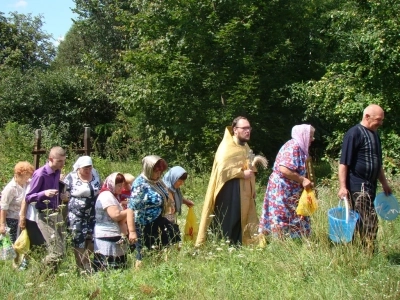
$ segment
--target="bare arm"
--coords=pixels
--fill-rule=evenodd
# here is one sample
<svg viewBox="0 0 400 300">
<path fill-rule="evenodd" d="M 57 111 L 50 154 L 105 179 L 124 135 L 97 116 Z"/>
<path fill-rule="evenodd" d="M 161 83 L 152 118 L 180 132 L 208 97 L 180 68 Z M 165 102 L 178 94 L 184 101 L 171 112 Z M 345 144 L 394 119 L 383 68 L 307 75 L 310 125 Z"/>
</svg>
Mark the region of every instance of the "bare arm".
<svg viewBox="0 0 400 300">
<path fill-rule="evenodd" d="M 127 221 L 129 236 L 129 242 L 132 243 L 136 242 L 137 240 L 137 235 L 135 225 L 135 221 L 134 212 L 133 210 L 128 208 L 126 211 L 127 211 Z"/>
<path fill-rule="evenodd" d="M 6 217 L 7 211 L 5 210 L 1 210 L 0 213 L 0 234 L 6 232 Z"/>
<path fill-rule="evenodd" d="M 6 218 L 10 203 L 16 198 L 16 190 L 13 188 L 11 188 L 7 185 L 2 192 L 1 196 L 0 207 L 2 208 L 0 211 L 0 233 L 5 233 L 6 231 Z"/>
<path fill-rule="evenodd" d="M 109 216 L 113 221 L 118 222 L 125 220 L 126 220 L 127 214 L 126 210 L 121 211 L 117 205 L 111 205 L 106 208 L 106 211 Z"/>
<path fill-rule="evenodd" d="M 279 166 L 279 169 L 280 171 L 284 176 L 285 177 L 296 182 L 300 184 L 305 188 L 311 188 L 312 186 L 312 185 L 311 181 L 307 178 L 292 170 L 288 168 L 283 166 Z"/>
<path fill-rule="evenodd" d="M 348 192 L 346 184 L 346 180 L 348 171 L 348 166 L 343 164 L 340 164 L 339 167 L 338 172 L 339 182 L 339 186 L 340 184 L 338 195 L 340 199 L 341 199 L 348 196 Z"/>
<path fill-rule="evenodd" d="M 383 190 L 386 195 L 390 195 L 392 192 L 391 188 L 390 187 L 388 184 L 383 167 L 381 167 L 381 168 L 378 179 L 382 185 Z"/>
<path fill-rule="evenodd" d="M 24 198 L 23 201 L 22 200 L 19 216 L 19 226 L 22 230 L 25 229 L 26 223 L 26 218 L 27 204 Z"/>
</svg>

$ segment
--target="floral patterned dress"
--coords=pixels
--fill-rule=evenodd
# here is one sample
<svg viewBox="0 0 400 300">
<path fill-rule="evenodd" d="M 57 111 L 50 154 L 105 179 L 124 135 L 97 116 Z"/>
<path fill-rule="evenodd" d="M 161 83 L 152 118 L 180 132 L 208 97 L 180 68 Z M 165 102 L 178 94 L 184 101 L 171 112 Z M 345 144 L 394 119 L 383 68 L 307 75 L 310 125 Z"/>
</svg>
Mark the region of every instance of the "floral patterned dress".
<svg viewBox="0 0 400 300">
<path fill-rule="evenodd" d="M 279 170 L 279 166 L 284 166 L 291 170 L 296 172 L 302 176 L 306 176 L 306 156 L 296 141 L 291 139 L 282 146 L 276 158 L 273 169 L 273 173 L 270 175 L 265 195 L 260 224 L 260 232 L 273 235 L 280 237 L 288 236 L 293 238 L 310 235 L 310 218 L 297 215 L 296 210 L 301 193 L 303 189 L 302 185 L 285 177 Z"/>
<path fill-rule="evenodd" d="M 90 182 L 85 182 L 81 180 L 76 172 L 69 173 L 64 180 L 67 186 L 67 191 L 69 191 L 71 195 L 68 205 L 68 220 L 69 228 L 72 234 L 73 243 L 75 248 L 85 248 L 85 240 L 92 237 L 95 223 L 95 203 L 100 190 L 100 178 L 96 170 L 92 168 L 92 178 Z"/>
</svg>

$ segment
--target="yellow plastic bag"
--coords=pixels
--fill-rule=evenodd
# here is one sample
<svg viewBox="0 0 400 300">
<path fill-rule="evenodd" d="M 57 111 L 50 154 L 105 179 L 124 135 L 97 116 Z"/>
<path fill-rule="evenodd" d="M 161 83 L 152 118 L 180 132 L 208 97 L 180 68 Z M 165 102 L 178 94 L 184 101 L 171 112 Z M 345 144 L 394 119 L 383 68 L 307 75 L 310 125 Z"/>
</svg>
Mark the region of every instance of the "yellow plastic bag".
<svg viewBox="0 0 400 300">
<path fill-rule="evenodd" d="M 309 216 L 313 214 L 317 209 L 318 205 L 314 190 L 310 189 L 304 189 L 299 200 L 298 207 L 297 205 L 296 211 L 297 215 L 305 216 Z"/>
<path fill-rule="evenodd" d="M 25 254 L 29 251 L 30 247 L 30 242 L 27 231 L 25 228 L 24 230 L 22 230 L 19 236 L 15 242 L 13 246 L 15 251 L 20 255 Z"/>
<path fill-rule="evenodd" d="M 187 241 L 195 241 L 197 237 L 198 229 L 197 219 L 192 207 L 191 206 L 188 210 L 185 227 L 184 234 L 185 232 L 184 240 Z"/>
<path fill-rule="evenodd" d="M 19 267 L 23 261 L 26 254 L 29 252 L 30 248 L 30 242 L 28 234 L 26 229 L 23 229 L 14 244 L 13 247 L 16 253 L 16 256 L 13 263 L 14 267 L 15 268 Z"/>
</svg>

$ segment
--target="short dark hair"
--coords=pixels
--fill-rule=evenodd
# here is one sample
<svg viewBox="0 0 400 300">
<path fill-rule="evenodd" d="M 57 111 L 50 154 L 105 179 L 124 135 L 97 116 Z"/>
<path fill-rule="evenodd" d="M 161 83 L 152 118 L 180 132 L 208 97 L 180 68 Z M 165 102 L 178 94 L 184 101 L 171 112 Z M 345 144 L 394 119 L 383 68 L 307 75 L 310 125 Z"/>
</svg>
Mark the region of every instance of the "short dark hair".
<svg viewBox="0 0 400 300">
<path fill-rule="evenodd" d="M 180 176 L 179 180 L 183 180 L 183 181 L 187 179 L 188 174 L 186 172 L 184 173 L 183 173 L 181 177 Z"/>
<path fill-rule="evenodd" d="M 238 120 L 245 119 L 243 120 L 248 120 L 247 118 L 242 116 L 239 116 L 235 118 L 232 123 L 232 128 L 236 127 L 238 122 L 240 121 Z"/>
<path fill-rule="evenodd" d="M 115 181 L 115 185 L 118 184 L 123 183 L 125 182 L 125 178 L 123 174 L 119 173 L 116 175 Z"/>
</svg>

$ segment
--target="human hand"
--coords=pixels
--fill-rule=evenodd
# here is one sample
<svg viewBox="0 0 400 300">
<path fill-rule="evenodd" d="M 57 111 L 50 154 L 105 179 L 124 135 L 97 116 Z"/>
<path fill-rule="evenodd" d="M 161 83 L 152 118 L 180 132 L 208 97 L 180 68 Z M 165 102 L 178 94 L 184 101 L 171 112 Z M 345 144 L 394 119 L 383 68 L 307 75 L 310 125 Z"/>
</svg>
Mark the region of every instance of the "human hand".
<svg viewBox="0 0 400 300">
<path fill-rule="evenodd" d="M 21 229 L 21 230 L 25 229 L 26 225 L 26 220 L 25 216 L 20 216 L 19 221 L 19 226 Z"/>
<path fill-rule="evenodd" d="M 130 245 L 131 244 L 136 243 L 138 239 L 137 237 L 137 233 L 135 231 L 131 231 L 130 233 L 129 231 L 129 237 L 128 237 Z"/>
<path fill-rule="evenodd" d="M 1 224 L 0 227 L 0 234 L 5 234 L 6 232 L 6 228 L 5 224 Z"/>
<path fill-rule="evenodd" d="M 64 192 L 66 193 L 61 193 L 60 196 L 60 200 L 61 198 L 62 202 L 68 202 L 70 197 L 70 193 L 68 192 Z"/>
<path fill-rule="evenodd" d="M 305 177 L 303 177 L 302 186 L 306 189 L 312 188 L 313 186 L 312 182 L 307 178 Z"/>
<path fill-rule="evenodd" d="M 254 172 L 251 170 L 244 170 L 244 178 L 246 179 L 250 179 L 253 175 L 254 177 Z"/>
<path fill-rule="evenodd" d="M 385 184 L 386 185 L 382 185 L 383 190 L 386 196 L 390 196 L 388 195 L 392 194 L 392 191 L 389 185 Z"/>
<path fill-rule="evenodd" d="M 58 190 L 56 189 L 47 189 L 49 190 L 45 190 L 45 196 L 51 198 L 57 195 L 58 195 Z"/>
<path fill-rule="evenodd" d="M 194 206 L 194 202 L 190 200 L 186 199 L 185 198 L 184 202 L 189 208 Z"/>
<path fill-rule="evenodd" d="M 347 198 L 348 196 L 348 190 L 344 187 L 342 187 L 339 189 L 338 196 L 340 199 Z"/>
</svg>

